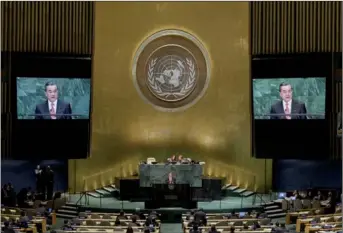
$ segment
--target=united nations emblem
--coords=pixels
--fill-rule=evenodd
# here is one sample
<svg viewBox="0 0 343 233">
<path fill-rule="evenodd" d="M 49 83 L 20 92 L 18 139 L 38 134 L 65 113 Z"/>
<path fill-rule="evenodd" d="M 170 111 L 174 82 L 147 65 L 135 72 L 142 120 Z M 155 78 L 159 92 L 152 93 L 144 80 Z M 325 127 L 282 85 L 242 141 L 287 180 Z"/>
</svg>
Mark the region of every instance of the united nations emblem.
<svg viewBox="0 0 343 233">
<path fill-rule="evenodd" d="M 132 69 L 133 73 L 134 83 L 138 91 L 142 97 L 159 110 L 176 111 L 189 107 L 198 101 L 206 91 L 210 76 L 210 64 L 208 54 L 206 50 L 200 41 L 192 35 L 183 31 L 177 30 L 166 30 L 155 33 L 145 40 L 138 49 L 135 55 Z"/>
</svg>

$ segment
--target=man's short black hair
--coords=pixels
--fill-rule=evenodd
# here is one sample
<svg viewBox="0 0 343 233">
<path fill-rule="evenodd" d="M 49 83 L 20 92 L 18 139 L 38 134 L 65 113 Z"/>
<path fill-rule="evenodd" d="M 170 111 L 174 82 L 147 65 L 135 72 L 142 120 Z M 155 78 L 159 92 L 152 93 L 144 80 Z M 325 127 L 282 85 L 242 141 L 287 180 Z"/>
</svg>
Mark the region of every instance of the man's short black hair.
<svg viewBox="0 0 343 233">
<path fill-rule="evenodd" d="M 279 86 L 279 92 L 281 92 L 281 87 L 285 86 L 289 86 L 287 85 L 291 86 L 291 91 L 292 89 L 292 88 L 291 84 L 290 84 L 286 82 L 282 82 Z"/>
<path fill-rule="evenodd" d="M 57 84 L 51 81 L 47 81 L 49 82 L 46 82 L 45 87 L 45 91 L 46 91 L 48 86 L 56 86 L 57 88 Z"/>
</svg>

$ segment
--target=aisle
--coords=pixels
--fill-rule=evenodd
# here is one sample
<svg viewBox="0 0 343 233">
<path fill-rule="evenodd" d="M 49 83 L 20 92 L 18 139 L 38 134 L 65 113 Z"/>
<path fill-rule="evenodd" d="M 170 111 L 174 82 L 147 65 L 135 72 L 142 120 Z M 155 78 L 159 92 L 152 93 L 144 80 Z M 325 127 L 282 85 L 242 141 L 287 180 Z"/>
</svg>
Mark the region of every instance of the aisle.
<svg viewBox="0 0 343 233">
<path fill-rule="evenodd" d="M 166 233 L 180 233 L 184 231 L 182 231 L 182 227 L 181 223 L 162 223 L 161 228 L 161 232 Z"/>
</svg>

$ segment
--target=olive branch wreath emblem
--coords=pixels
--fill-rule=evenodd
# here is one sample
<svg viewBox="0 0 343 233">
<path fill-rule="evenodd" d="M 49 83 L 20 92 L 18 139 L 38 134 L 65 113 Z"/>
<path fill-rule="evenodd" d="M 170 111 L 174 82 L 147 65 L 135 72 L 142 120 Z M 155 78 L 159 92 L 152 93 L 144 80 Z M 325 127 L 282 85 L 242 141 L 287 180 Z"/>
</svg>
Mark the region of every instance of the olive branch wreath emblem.
<svg viewBox="0 0 343 233">
<path fill-rule="evenodd" d="M 161 97 L 165 97 L 165 98 L 169 96 L 181 97 L 187 95 L 188 92 L 194 87 L 196 79 L 195 77 L 196 75 L 194 63 L 191 59 L 187 58 L 186 57 L 186 61 L 189 71 L 189 76 L 186 82 L 183 86 L 179 92 L 165 92 L 158 86 L 156 81 L 154 77 L 154 68 L 158 59 L 159 58 L 153 58 L 148 65 L 148 75 L 147 73 L 149 86 L 155 93 L 155 94 Z"/>
</svg>

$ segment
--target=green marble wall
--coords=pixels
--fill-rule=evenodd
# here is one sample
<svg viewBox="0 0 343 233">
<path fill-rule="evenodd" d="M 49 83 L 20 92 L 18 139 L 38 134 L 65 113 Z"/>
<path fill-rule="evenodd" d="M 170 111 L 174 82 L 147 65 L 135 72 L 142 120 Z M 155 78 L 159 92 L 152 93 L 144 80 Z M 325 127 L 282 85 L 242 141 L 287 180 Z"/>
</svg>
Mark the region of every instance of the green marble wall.
<svg viewBox="0 0 343 233">
<path fill-rule="evenodd" d="M 278 100 L 280 100 L 279 90 L 279 86 L 281 82 L 286 82 L 291 84 L 293 88 L 293 99 L 301 101 L 305 103 L 307 109 L 307 113 L 314 114 L 325 114 L 326 81 L 326 78 L 281 78 L 277 79 L 253 79 L 253 108 L 255 119 L 269 119 L 269 116 L 255 116 L 258 115 L 269 114 L 272 103 L 273 104 Z M 323 119 L 326 117 L 324 116 L 313 116 L 309 118 L 313 119 Z"/>
<path fill-rule="evenodd" d="M 73 114 L 79 114 L 84 116 L 73 117 L 79 119 L 89 119 L 90 95 L 90 83 L 91 85 L 90 79 L 68 78 L 17 78 L 17 109 L 18 119 L 34 119 L 34 116 L 26 116 L 30 114 L 34 114 L 36 105 L 44 102 L 46 99 L 44 89 L 45 91 L 45 82 L 52 81 L 57 84 L 59 92 L 59 99 L 63 100 L 70 103 L 72 107 Z"/>
</svg>

